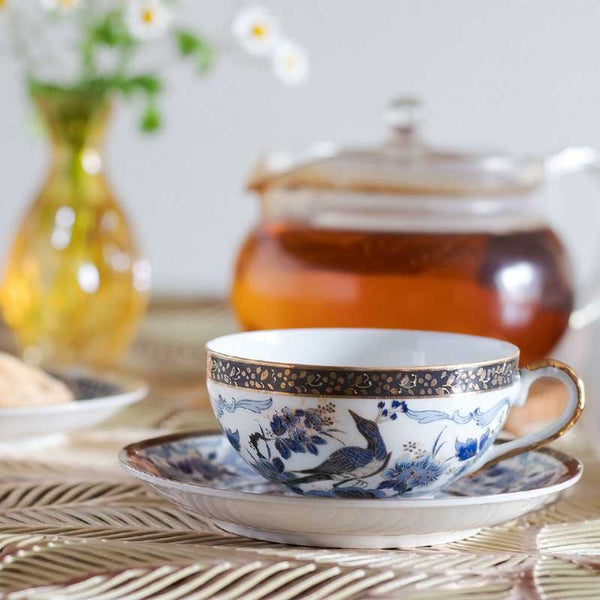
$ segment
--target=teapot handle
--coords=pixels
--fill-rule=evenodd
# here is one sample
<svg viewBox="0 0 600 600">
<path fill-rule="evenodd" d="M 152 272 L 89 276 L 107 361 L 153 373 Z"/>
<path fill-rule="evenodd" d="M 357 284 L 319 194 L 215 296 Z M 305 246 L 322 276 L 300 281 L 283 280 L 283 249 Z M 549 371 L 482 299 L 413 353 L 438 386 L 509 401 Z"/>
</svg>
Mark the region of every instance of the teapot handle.
<svg viewBox="0 0 600 600">
<path fill-rule="evenodd" d="M 545 159 L 545 170 L 547 177 L 553 178 L 582 171 L 590 171 L 600 177 L 600 153 L 593 148 L 572 146 L 563 149 Z M 574 329 L 582 329 L 600 319 L 600 243 L 596 250 L 593 264 L 596 265 L 581 293 L 582 303 L 578 305 L 570 316 L 569 325 Z M 597 218 L 600 219 L 600 213 Z"/>
</svg>

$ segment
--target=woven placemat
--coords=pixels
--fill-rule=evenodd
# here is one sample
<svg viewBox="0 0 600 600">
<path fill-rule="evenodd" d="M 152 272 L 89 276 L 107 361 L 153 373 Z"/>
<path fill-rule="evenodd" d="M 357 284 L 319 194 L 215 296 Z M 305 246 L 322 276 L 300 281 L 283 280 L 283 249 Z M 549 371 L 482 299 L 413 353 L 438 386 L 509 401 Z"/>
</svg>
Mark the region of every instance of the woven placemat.
<svg viewBox="0 0 600 600">
<path fill-rule="evenodd" d="M 116 428 L 77 435 L 54 447 L 28 451 L 27 456 L 0 457 L 0 597 L 10 599 L 122 600 L 203 598 L 240 599 L 348 598 L 459 599 L 535 599 L 600 598 L 600 465 L 589 460 L 582 481 L 556 504 L 503 526 L 485 529 L 473 537 L 442 546 L 414 549 L 354 551 L 281 546 L 226 534 L 204 519 L 181 510 L 121 473 L 116 463 L 116 452 L 123 444 L 165 431 Z M 193 416 L 196 423 L 211 423 L 210 415 L 188 411 L 186 421 Z"/>
</svg>

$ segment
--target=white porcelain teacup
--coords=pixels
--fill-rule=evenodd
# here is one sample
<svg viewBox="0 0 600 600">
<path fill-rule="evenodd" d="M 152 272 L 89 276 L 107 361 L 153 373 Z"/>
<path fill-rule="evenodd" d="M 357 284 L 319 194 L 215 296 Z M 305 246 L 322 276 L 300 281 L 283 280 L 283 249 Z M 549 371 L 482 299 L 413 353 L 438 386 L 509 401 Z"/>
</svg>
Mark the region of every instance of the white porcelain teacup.
<svg viewBox="0 0 600 600">
<path fill-rule="evenodd" d="M 260 474 L 296 493 L 322 496 L 367 498 L 432 495 L 465 475 L 497 461 L 539 447 L 564 433 L 578 418 L 584 406 L 583 384 L 569 366 L 549 358 L 519 370 L 519 348 L 507 342 L 488 338 L 447 333 L 372 329 L 298 329 L 248 332 L 220 337 L 208 343 L 208 390 L 218 422 L 236 451 Z M 560 418 L 539 431 L 500 445 L 493 444 L 513 405 L 524 405 L 531 382 L 541 377 L 553 377 L 563 382 L 568 390 L 568 405 Z"/>
</svg>

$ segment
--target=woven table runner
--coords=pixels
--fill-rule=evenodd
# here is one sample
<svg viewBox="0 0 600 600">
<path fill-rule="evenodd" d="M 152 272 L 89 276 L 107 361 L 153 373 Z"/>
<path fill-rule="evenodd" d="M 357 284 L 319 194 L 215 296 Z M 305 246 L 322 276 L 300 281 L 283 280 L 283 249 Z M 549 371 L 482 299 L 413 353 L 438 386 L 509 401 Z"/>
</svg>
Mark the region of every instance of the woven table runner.
<svg viewBox="0 0 600 600">
<path fill-rule="evenodd" d="M 0 456 L 0 597 L 12 600 L 66 598 L 72 600 L 221 598 L 225 599 L 362 598 L 445 599 L 537 599 L 600 598 L 600 465 L 588 459 L 582 481 L 552 506 L 502 526 L 485 529 L 473 537 L 442 546 L 388 550 L 340 550 L 282 546 L 239 537 L 223 532 L 202 518 L 178 509 L 120 471 L 115 453 L 126 443 L 164 433 L 168 429 L 125 429 L 121 427 L 77 434 L 46 447 L 24 449 Z M 214 428 L 213 416 L 203 411 L 187 411 L 185 419 L 167 418 L 173 426 L 183 422 Z M 141 404 L 139 410 L 140 419 L 153 412 Z"/>
</svg>

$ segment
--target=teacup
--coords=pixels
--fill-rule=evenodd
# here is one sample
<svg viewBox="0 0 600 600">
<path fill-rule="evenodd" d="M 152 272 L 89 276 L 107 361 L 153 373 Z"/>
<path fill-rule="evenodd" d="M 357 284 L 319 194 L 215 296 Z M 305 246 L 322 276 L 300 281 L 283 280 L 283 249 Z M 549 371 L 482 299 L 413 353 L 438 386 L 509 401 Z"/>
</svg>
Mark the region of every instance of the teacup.
<svg viewBox="0 0 600 600">
<path fill-rule="evenodd" d="M 207 383 L 213 409 L 221 427 L 236 451 L 262 476 L 298 494 L 332 497 L 376 498 L 433 495 L 464 476 L 500 460 L 534 449 L 563 434 L 576 422 L 584 406 L 583 384 L 569 366 L 549 358 L 519 370 L 519 348 L 507 342 L 484 337 L 434 332 L 368 329 L 298 329 L 247 332 L 217 338 L 207 344 L 208 362 Z M 512 407 L 524 405 L 531 383 L 541 377 L 553 377 L 566 384 L 569 400 L 562 416 L 539 431 L 502 444 L 493 445 Z"/>
</svg>

